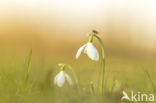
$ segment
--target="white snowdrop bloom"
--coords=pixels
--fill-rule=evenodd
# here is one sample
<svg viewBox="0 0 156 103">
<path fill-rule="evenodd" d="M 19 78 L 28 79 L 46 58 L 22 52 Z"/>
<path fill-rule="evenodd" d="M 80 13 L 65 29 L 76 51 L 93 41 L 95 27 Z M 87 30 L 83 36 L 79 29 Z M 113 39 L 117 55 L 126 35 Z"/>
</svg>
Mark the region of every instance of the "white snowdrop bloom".
<svg viewBox="0 0 156 103">
<path fill-rule="evenodd" d="M 68 81 L 69 85 L 73 85 L 72 79 L 71 78 L 67 73 L 62 70 L 56 75 L 56 77 L 54 79 L 54 84 L 58 86 L 58 87 L 62 87 L 64 84 L 67 79 L 67 83 Z"/>
<path fill-rule="evenodd" d="M 84 50 L 84 53 L 88 55 L 88 56 L 91 60 L 98 61 L 99 59 L 99 54 L 97 50 L 91 42 L 88 42 L 88 43 L 84 45 L 79 48 L 76 55 L 76 59 L 78 59 L 82 51 Z"/>
</svg>

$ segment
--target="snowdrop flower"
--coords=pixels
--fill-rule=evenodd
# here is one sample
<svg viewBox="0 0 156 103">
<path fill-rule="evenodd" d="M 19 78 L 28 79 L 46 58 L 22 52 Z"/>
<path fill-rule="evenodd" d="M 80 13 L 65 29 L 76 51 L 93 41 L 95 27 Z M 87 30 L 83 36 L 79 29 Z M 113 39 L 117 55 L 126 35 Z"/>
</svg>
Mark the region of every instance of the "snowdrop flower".
<svg viewBox="0 0 156 103">
<path fill-rule="evenodd" d="M 98 61 L 99 59 L 99 54 L 96 48 L 94 47 L 93 42 L 93 38 L 95 38 L 99 41 L 101 48 L 101 54 L 102 52 L 101 59 L 102 63 L 101 64 L 101 75 L 100 86 L 99 84 L 100 89 L 99 89 L 101 94 L 105 93 L 104 92 L 104 88 L 105 74 L 105 55 L 104 48 L 104 44 L 101 38 L 97 35 L 99 33 L 95 30 L 94 29 L 90 35 L 89 33 L 89 39 L 88 43 L 84 45 L 79 48 L 76 54 L 76 59 L 78 59 L 83 50 L 84 52 L 84 53 L 88 55 L 88 56 L 91 60 Z"/>
<path fill-rule="evenodd" d="M 71 78 L 64 70 L 64 66 L 63 69 L 55 76 L 54 80 L 54 84 L 58 86 L 58 87 L 62 87 L 64 84 L 66 80 L 69 84 L 69 85 L 73 85 L 73 83 Z"/>
<path fill-rule="evenodd" d="M 88 43 L 84 45 L 79 48 L 76 55 L 76 58 L 77 60 L 84 49 L 84 53 L 88 55 L 88 56 L 91 60 L 98 61 L 99 59 L 99 54 L 97 50 L 94 46 L 92 42 L 88 42 Z"/>
</svg>

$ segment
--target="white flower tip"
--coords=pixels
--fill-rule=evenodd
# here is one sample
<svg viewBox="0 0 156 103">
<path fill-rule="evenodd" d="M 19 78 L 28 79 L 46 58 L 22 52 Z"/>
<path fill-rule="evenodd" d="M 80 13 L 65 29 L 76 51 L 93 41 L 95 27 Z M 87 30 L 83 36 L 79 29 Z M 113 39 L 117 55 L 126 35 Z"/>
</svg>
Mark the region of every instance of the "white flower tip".
<svg viewBox="0 0 156 103">
<path fill-rule="evenodd" d="M 90 57 L 91 60 L 95 61 L 99 61 L 99 59 L 97 58 L 92 58 Z"/>
<path fill-rule="evenodd" d="M 58 86 L 58 87 L 62 87 L 64 84 L 67 79 L 67 82 L 70 83 L 68 84 L 72 86 L 73 84 L 71 77 L 66 73 L 66 72 L 62 71 L 58 73 L 54 79 L 54 84 Z"/>
<path fill-rule="evenodd" d="M 79 57 L 77 53 L 75 57 L 77 60 Z"/>
<path fill-rule="evenodd" d="M 99 59 L 99 54 L 97 50 L 92 43 L 88 43 L 85 49 L 87 52 L 86 53 L 91 60 L 98 61 Z"/>
<path fill-rule="evenodd" d="M 95 58 L 97 59 L 94 59 L 94 61 L 99 61 L 99 58 Z"/>
<path fill-rule="evenodd" d="M 68 81 L 69 85 L 71 85 L 72 87 L 73 83 L 71 78 L 66 72 L 65 76 L 67 81 Z"/>
<path fill-rule="evenodd" d="M 54 84 L 58 86 L 58 87 L 62 87 L 63 86 L 65 81 L 65 77 L 63 76 L 65 76 L 64 71 L 60 71 L 62 72 L 59 72 L 56 76 L 54 80 Z"/>
<path fill-rule="evenodd" d="M 82 46 L 78 49 L 78 50 L 76 54 L 76 59 L 78 59 L 81 53 L 86 46 L 86 44 Z"/>
</svg>

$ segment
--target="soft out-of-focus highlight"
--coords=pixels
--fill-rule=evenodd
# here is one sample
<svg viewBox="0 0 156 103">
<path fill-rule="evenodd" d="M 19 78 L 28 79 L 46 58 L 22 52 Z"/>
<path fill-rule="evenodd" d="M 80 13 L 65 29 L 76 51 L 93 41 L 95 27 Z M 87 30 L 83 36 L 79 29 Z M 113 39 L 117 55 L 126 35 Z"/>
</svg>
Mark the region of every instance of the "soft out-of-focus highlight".
<svg viewBox="0 0 156 103">
<path fill-rule="evenodd" d="M 155 7 L 156 2 L 153 0 L 150 1 L 146 0 L 131 0 L 133 1 L 125 0 L 84 0 L 67 0 L 69 1 L 63 0 L 30 0 L 32 1 L 26 0 L 2 0 L 0 3 L 0 37 L 2 46 L 5 46 L 5 44 L 12 46 L 12 43 L 17 45 L 21 45 L 25 43 L 30 46 L 29 42 L 35 42 L 40 44 L 44 43 L 48 45 L 52 45 L 55 46 L 59 45 L 64 42 L 68 44 L 71 42 L 78 43 L 82 42 L 87 35 L 92 29 L 96 29 L 104 39 L 105 45 L 113 48 L 114 45 L 118 46 L 122 46 L 128 48 L 135 48 L 150 52 L 155 51 L 156 47 L 156 33 L 155 29 L 156 21 L 156 12 L 155 14 L 156 6 Z M 11 44 L 6 44 L 10 42 Z"/>
</svg>

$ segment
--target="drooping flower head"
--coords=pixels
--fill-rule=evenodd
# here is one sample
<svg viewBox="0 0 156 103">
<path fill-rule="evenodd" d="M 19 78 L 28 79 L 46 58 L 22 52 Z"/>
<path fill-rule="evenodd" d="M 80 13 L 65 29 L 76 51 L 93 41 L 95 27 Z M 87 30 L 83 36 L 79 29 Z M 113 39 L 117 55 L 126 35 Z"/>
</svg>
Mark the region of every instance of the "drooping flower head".
<svg viewBox="0 0 156 103">
<path fill-rule="evenodd" d="M 76 54 L 76 59 L 78 59 L 83 50 L 84 52 L 84 53 L 88 55 L 88 56 L 91 60 L 98 61 L 99 59 L 99 55 L 98 51 L 93 44 L 93 36 L 94 35 L 90 34 L 88 43 L 85 44 L 79 48 Z M 93 32 L 94 32 L 94 31 L 93 30 Z"/>
<path fill-rule="evenodd" d="M 54 84 L 58 86 L 58 87 L 62 87 L 65 83 L 67 81 L 69 85 L 71 85 L 72 87 L 73 83 L 71 78 L 64 70 L 64 66 L 63 65 L 59 65 L 61 66 L 61 71 L 55 76 L 54 80 Z"/>
<path fill-rule="evenodd" d="M 99 84 L 100 88 L 100 90 L 99 88 L 101 94 L 105 93 L 104 92 L 104 86 L 105 82 L 104 84 L 105 78 L 105 59 L 106 61 L 105 57 L 104 44 L 102 39 L 97 35 L 95 35 L 99 33 L 98 32 L 94 30 L 93 30 L 91 34 L 89 35 L 89 39 L 88 43 L 87 43 L 79 48 L 76 54 L 76 59 L 78 59 L 83 50 L 84 52 L 84 53 L 88 55 L 88 56 L 91 60 L 98 61 L 99 59 L 99 55 L 98 50 L 94 47 L 93 42 L 93 38 L 95 37 L 99 42 L 101 49 L 101 54 L 102 52 L 101 59 L 101 63 L 102 61 L 101 66 L 101 75 L 100 86 Z"/>
</svg>

